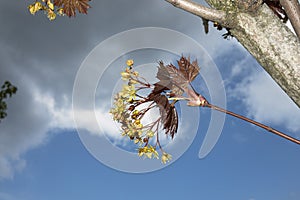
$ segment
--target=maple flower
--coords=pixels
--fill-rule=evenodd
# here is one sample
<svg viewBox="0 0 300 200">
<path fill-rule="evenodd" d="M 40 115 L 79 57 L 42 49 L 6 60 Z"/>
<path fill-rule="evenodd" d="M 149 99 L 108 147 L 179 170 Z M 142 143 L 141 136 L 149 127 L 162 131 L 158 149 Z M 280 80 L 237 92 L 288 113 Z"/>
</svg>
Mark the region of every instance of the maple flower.
<svg viewBox="0 0 300 200">
<path fill-rule="evenodd" d="M 137 119 L 137 118 L 139 115 L 140 114 L 138 110 L 134 110 L 132 113 L 131 118 L 133 119 Z"/>
<path fill-rule="evenodd" d="M 49 0 L 47 2 L 48 7 L 52 10 L 54 10 L 54 4 Z"/>
<path fill-rule="evenodd" d="M 59 8 L 58 10 L 57 8 L 57 14 L 61 16 L 62 16 L 66 15 L 64 13 L 64 9 L 63 8 Z"/>
<path fill-rule="evenodd" d="M 66 15 L 70 17 L 74 17 L 76 16 L 76 12 L 87 14 L 89 8 L 91 7 L 88 2 L 91 0 L 35 0 L 35 3 L 32 4 L 28 6 L 28 9 L 30 13 L 34 15 L 37 11 L 44 10 L 49 20 L 53 20 L 57 17 L 55 16 L 58 15 L 62 16 Z M 48 11 L 48 10 L 52 10 L 53 12 Z"/>
<path fill-rule="evenodd" d="M 151 159 L 153 156 L 153 158 L 157 158 L 157 160 L 159 155 L 158 153 L 155 148 L 156 147 L 154 147 L 150 145 L 148 146 L 142 147 L 138 149 L 138 154 L 140 157 L 143 156 Z"/>
<path fill-rule="evenodd" d="M 56 15 L 53 10 L 49 9 L 47 11 L 47 16 L 50 21 L 54 20 L 56 17 Z"/>
<path fill-rule="evenodd" d="M 35 3 L 28 6 L 28 8 L 29 12 L 33 15 L 38 11 L 43 9 L 43 4 L 42 6 L 41 2 L 35 2 Z"/>
<path fill-rule="evenodd" d="M 131 77 L 130 73 L 126 72 L 121 72 L 122 81 L 123 80 L 129 80 L 130 76 Z"/>
<path fill-rule="evenodd" d="M 164 164 L 165 164 L 171 160 L 172 158 L 173 157 L 169 154 L 164 152 L 161 158 L 161 162 Z"/>
<path fill-rule="evenodd" d="M 34 5 L 35 9 L 35 13 L 36 12 L 40 10 L 44 8 L 43 7 L 41 3 L 42 2 L 36 2 Z"/>
<path fill-rule="evenodd" d="M 129 102 L 135 99 L 136 95 L 136 91 L 134 85 L 123 85 L 123 86 L 122 90 L 120 94 L 121 94 L 121 97 L 125 98 Z"/>
<path fill-rule="evenodd" d="M 131 59 L 130 59 L 126 61 L 127 66 L 131 67 L 134 63 L 135 62 Z"/>
<path fill-rule="evenodd" d="M 28 8 L 29 12 L 33 15 L 36 13 L 35 6 L 32 4 L 28 6 Z"/>
<path fill-rule="evenodd" d="M 146 136 L 150 138 L 154 136 L 154 132 L 151 130 L 147 131 L 147 132 Z"/>
<path fill-rule="evenodd" d="M 127 84 L 124 84 L 122 89 L 115 97 L 114 106 L 110 112 L 113 116 L 113 119 L 121 124 L 122 136 L 127 136 L 136 144 L 140 146 L 138 149 L 138 156 L 146 158 L 160 158 L 156 149 L 160 149 L 161 155 L 161 161 L 164 165 L 171 160 L 172 156 L 164 151 L 159 140 L 159 130 L 164 130 L 165 135 L 173 137 L 177 133 L 178 127 L 178 114 L 175 106 L 176 102 L 183 100 L 188 101 L 187 106 L 207 107 L 233 116 L 244 120 L 267 130 L 284 138 L 294 142 L 300 145 L 300 141 L 276 130 L 245 117 L 211 104 L 201 95 L 196 92 L 190 83 L 198 76 L 200 68 L 196 60 L 190 63 L 190 59 L 183 56 L 177 61 L 178 67 L 172 64 L 164 65 L 162 61 L 159 62 L 158 71 L 156 75 L 158 82 L 151 84 L 144 78 L 139 76 L 137 72 L 133 70 L 133 60 L 128 60 L 126 64 L 129 66 L 121 74 L 123 80 L 127 81 Z M 158 108 L 160 114 L 158 118 L 150 123 L 143 125 L 141 122 L 146 113 L 153 108 Z M 152 90 L 147 94 L 140 91 L 147 91 Z"/>
</svg>

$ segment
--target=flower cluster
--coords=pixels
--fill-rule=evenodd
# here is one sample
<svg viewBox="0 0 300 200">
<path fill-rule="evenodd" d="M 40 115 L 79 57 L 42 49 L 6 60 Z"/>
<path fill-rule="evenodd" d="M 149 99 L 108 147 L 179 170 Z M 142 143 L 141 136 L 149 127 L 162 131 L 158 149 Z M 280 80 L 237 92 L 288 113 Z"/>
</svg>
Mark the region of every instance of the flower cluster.
<svg viewBox="0 0 300 200">
<path fill-rule="evenodd" d="M 147 97 L 143 97 L 142 95 L 138 94 L 138 92 L 144 89 L 148 89 L 153 88 L 153 85 L 149 84 L 144 78 L 140 76 L 138 72 L 133 69 L 134 61 L 129 59 L 126 63 L 127 65 L 126 69 L 121 73 L 122 80 L 126 81 L 126 84 L 123 85 L 121 91 L 115 95 L 114 102 L 114 107 L 110 111 L 113 117 L 113 119 L 121 124 L 122 136 L 126 136 L 135 143 L 134 144 L 138 145 L 138 156 L 146 158 L 155 158 L 159 159 L 159 154 L 157 150 L 159 148 L 162 154 L 161 159 L 162 163 L 165 163 L 171 160 L 172 156 L 163 151 L 159 141 L 159 130 L 161 122 L 161 117 L 154 121 L 148 124 L 143 124 L 142 121 L 143 118 L 148 111 L 158 106 L 154 101 Z M 148 103 L 144 109 L 140 105 Z"/>
<path fill-rule="evenodd" d="M 61 7 L 55 9 L 55 7 L 52 1 L 50 0 L 39 0 L 41 1 L 37 1 L 34 3 L 29 5 L 28 8 L 29 12 L 33 15 L 39 11 L 44 11 L 50 21 L 55 20 L 57 15 L 63 16 L 64 15 L 63 8 Z"/>
</svg>

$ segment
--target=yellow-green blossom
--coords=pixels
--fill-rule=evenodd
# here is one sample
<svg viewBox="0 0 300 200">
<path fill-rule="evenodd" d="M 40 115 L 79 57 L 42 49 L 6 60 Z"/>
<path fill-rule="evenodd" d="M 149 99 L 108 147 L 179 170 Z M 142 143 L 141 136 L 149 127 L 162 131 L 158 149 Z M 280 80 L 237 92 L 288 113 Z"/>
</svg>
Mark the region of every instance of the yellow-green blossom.
<svg viewBox="0 0 300 200">
<path fill-rule="evenodd" d="M 137 77 L 138 75 L 139 77 L 139 73 L 136 71 L 135 70 L 132 74 Z"/>
<path fill-rule="evenodd" d="M 142 147 L 138 149 L 138 155 L 141 156 L 139 157 L 144 156 L 148 158 L 157 158 L 158 160 L 158 156 L 159 156 L 157 151 L 156 150 L 153 146 L 149 145 L 149 146 Z"/>
<path fill-rule="evenodd" d="M 127 60 L 126 64 L 128 65 L 126 66 L 131 66 L 135 63 L 134 62 L 132 59 L 128 59 L 130 60 Z"/>
<path fill-rule="evenodd" d="M 50 21 L 54 20 L 56 17 L 56 15 L 53 10 L 49 9 L 47 11 L 47 16 Z"/>
<path fill-rule="evenodd" d="M 161 158 L 161 162 L 164 164 L 165 164 L 171 160 L 172 158 L 172 156 L 170 154 L 163 152 L 163 154 Z"/>
<path fill-rule="evenodd" d="M 28 6 L 29 12 L 33 15 L 38 11 L 42 9 L 43 9 L 43 4 L 42 6 L 41 2 L 35 2 L 35 3 Z"/>
<path fill-rule="evenodd" d="M 122 91 L 120 93 L 121 97 L 126 98 L 128 102 L 129 102 L 135 99 L 136 97 L 136 91 L 134 85 L 123 85 Z"/>
<path fill-rule="evenodd" d="M 54 4 L 49 0 L 47 2 L 48 7 L 52 10 L 54 10 Z"/>
<path fill-rule="evenodd" d="M 138 110 L 134 110 L 132 113 L 131 118 L 133 119 L 137 119 L 137 118 L 139 115 L 139 111 Z"/>
<path fill-rule="evenodd" d="M 150 138 L 154 136 L 154 132 L 152 130 L 148 130 L 146 136 Z"/>
<path fill-rule="evenodd" d="M 36 13 L 35 6 L 31 4 L 31 5 L 28 6 L 28 8 L 29 12 L 33 15 Z"/>
<path fill-rule="evenodd" d="M 129 84 L 137 84 L 139 82 L 137 80 L 133 79 L 129 79 Z"/>
<path fill-rule="evenodd" d="M 59 8 L 58 10 L 57 8 L 57 14 L 61 16 L 64 16 L 64 12 L 63 8 Z"/>
<path fill-rule="evenodd" d="M 35 9 L 35 13 L 36 12 L 40 10 L 43 9 L 43 4 L 42 6 L 41 2 L 37 2 L 34 4 Z"/>
<path fill-rule="evenodd" d="M 126 72 L 121 72 L 122 81 L 123 80 L 127 80 L 131 77 L 130 73 Z"/>
</svg>

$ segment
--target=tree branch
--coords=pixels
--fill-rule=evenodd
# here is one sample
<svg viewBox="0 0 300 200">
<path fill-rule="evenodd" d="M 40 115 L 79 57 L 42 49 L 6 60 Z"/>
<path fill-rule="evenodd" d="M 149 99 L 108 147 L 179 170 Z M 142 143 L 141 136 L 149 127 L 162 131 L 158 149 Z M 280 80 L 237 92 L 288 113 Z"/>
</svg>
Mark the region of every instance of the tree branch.
<svg viewBox="0 0 300 200">
<path fill-rule="evenodd" d="M 300 109 L 300 45 L 299 38 L 292 33 L 273 13 L 266 5 L 259 4 L 260 1 L 254 1 L 260 6 L 255 6 L 255 9 L 250 12 L 246 10 L 233 8 L 234 6 L 249 2 L 251 3 L 251 0 L 238 0 L 234 1 L 230 0 L 224 0 L 220 1 L 216 0 L 206 0 L 214 9 L 208 8 L 188 0 L 164 0 L 175 6 L 193 14 L 212 21 L 216 21 L 223 26 L 229 25 L 230 30 L 234 37 L 246 48 L 277 83 L 297 105 Z M 228 12 L 222 11 L 227 9 Z M 288 2 L 292 0 L 284 0 Z M 236 2 L 231 5 L 232 2 Z"/>
<path fill-rule="evenodd" d="M 266 5 L 262 5 L 254 15 L 246 13 L 238 13 L 235 20 L 236 24 L 235 28 L 231 29 L 231 32 L 236 38 L 256 59 L 261 65 L 277 83 L 298 106 L 300 109 L 300 45 L 299 38 L 292 33 L 287 26 L 280 21 Z"/>
<path fill-rule="evenodd" d="M 204 107 L 207 107 L 230 115 L 245 121 L 255 125 L 268 131 L 285 139 L 295 143 L 299 145 L 300 145 L 300 140 L 297 139 L 282 132 L 277 130 L 258 122 L 243 116 L 227 110 L 211 104 L 207 103 Z"/>
<path fill-rule="evenodd" d="M 217 22 L 221 24 L 225 24 L 226 14 L 224 11 L 222 11 L 206 7 L 202 5 L 189 0 L 164 0 L 169 3 L 170 3 L 174 6 L 181 9 L 198 16 L 203 18 L 207 20 Z"/>
<path fill-rule="evenodd" d="M 284 8 L 293 27 L 299 39 L 300 37 L 300 8 L 298 0 L 280 0 L 280 3 Z"/>
</svg>

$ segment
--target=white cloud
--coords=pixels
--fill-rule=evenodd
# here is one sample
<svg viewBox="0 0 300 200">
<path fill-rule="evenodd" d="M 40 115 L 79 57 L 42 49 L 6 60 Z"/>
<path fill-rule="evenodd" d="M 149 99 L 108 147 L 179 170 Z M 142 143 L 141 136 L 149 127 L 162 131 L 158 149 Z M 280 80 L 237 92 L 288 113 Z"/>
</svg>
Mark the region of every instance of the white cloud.
<svg viewBox="0 0 300 200">
<path fill-rule="evenodd" d="M 236 86 L 232 92 L 234 92 L 235 96 L 240 98 L 244 104 L 249 116 L 260 122 L 265 123 L 271 125 L 281 125 L 287 128 L 288 130 L 297 133 L 300 129 L 300 110 L 275 82 L 271 78 L 266 72 L 251 72 L 245 80 Z"/>
<path fill-rule="evenodd" d="M 126 3 L 114 12 L 110 12 L 107 8 L 112 7 L 113 3 L 94 2 L 93 6 L 98 8 L 98 12 L 90 12 L 89 15 L 72 20 L 61 18 L 53 23 L 48 23 L 46 17 L 42 14 L 33 17 L 26 10 L 26 4 L 14 1 L 4 2 L 0 1 L 0 14 L 1 33 L 0 44 L 0 81 L 9 80 L 20 88 L 17 93 L 8 103 L 8 116 L 0 125 L 0 179 L 7 178 L 13 178 L 15 172 L 20 171 L 26 166 L 26 162 L 23 158 L 24 154 L 30 150 L 46 143 L 49 132 L 52 128 L 59 128 L 64 129 L 75 128 L 72 115 L 71 104 L 71 93 L 76 71 L 84 58 L 96 44 L 113 34 L 132 28 L 147 26 L 157 26 L 175 29 L 191 36 L 198 41 L 213 55 L 217 55 L 216 52 L 225 51 L 229 48 L 228 41 L 222 39 L 221 33 L 211 28 L 209 35 L 205 35 L 201 29 L 202 23 L 198 17 L 191 15 L 173 7 L 167 3 L 159 0 L 155 3 L 148 1 L 134 1 L 136 12 L 128 13 L 126 8 L 132 8 L 132 4 Z M 119 138 L 119 131 L 104 107 L 100 107 L 95 113 L 91 110 L 78 110 L 82 116 L 96 115 L 99 125 L 92 124 L 87 118 L 79 127 L 86 128 L 93 133 L 106 132 L 114 138 Z M 184 47 L 184 44 L 174 43 L 179 48 Z M 138 8 L 148 8 L 146 12 Z M 152 18 L 148 15 L 152 13 L 156 13 Z M 191 24 L 200 28 L 193 29 Z M 123 22 L 130 22 L 130 26 Z M 154 62 L 164 58 L 157 58 Z M 6 16 L 10 16 L 8 21 Z"/>
</svg>

